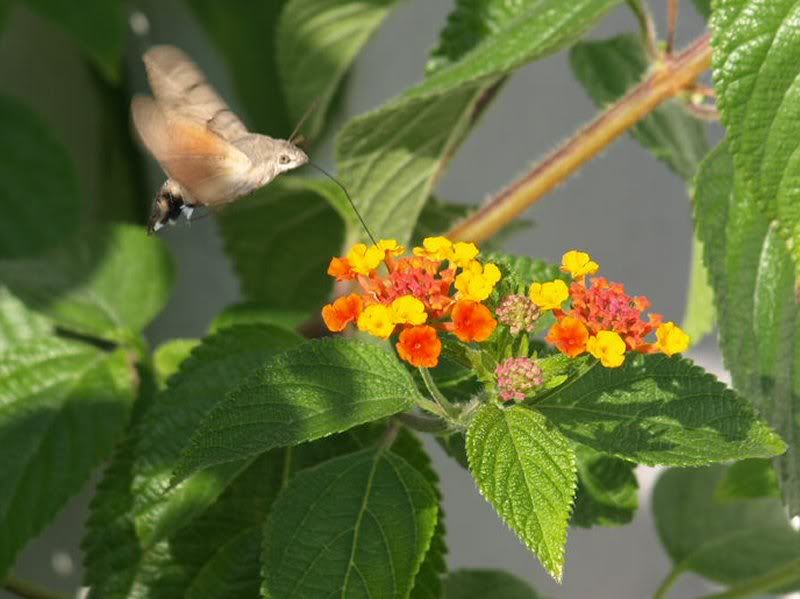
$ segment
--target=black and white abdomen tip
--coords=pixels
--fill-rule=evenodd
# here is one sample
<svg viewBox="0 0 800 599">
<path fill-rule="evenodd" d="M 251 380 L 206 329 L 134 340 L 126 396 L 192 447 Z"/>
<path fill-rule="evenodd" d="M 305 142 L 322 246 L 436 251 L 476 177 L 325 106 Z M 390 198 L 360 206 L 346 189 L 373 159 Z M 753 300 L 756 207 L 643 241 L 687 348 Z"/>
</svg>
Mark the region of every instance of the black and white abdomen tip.
<svg viewBox="0 0 800 599">
<path fill-rule="evenodd" d="M 156 196 L 150 218 L 148 224 L 148 233 L 152 233 L 160 229 L 167 224 L 175 224 L 181 213 L 185 213 L 187 220 L 191 215 L 195 206 L 185 200 L 186 195 L 182 187 L 172 179 L 168 179 L 162 186 Z"/>
</svg>

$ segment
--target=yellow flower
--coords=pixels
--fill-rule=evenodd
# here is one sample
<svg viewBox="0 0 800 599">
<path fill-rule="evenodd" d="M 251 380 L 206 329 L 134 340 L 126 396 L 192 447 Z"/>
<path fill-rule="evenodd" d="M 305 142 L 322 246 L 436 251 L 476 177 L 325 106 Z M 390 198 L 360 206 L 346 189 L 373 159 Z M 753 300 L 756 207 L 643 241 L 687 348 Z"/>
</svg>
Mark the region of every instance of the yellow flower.
<svg viewBox="0 0 800 599">
<path fill-rule="evenodd" d="M 689 347 L 690 337 L 679 327 L 672 322 L 667 322 L 659 326 L 656 332 L 657 340 L 657 345 L 660 351 L 670 356 L 677 353 L 682 353 Z"/>
<path fill-rule="evenodd" d="M 347 256 L 350 265 L 353 271 L 362 275 L 368 275 L 377 268 L 383 262 L 385 255 L 385 251 L 376 246 L 367 246 L 362 243 L 357 243 L 351 249 Z"/>
<path fill-rule="evenodd" d="M 599 360 L 604 367 L 613 368 L 621 366 L 625 359 L 625 355 L 626 347 L 625 343 L 618 333 L 611 331 L 599 331 L 596 336 L 590 337 L 587 342 L 586 348 L 589 353 Z"/>
<path fill-rule="evenodd" d="M 423 247 L 415 247 L 413 250 L 414 255 L 426 257 L 438 261 L 442 261 L 450 258 L 452 254 L 452 242 L 448 239 L 441 236 L 435 237 L 428 237 L 423 240 Z"/>
<path fill-rule="evenodd" d="M 569 290 L 565 282 L 559 279 L 551 282 L 541 283 L 533 283 L 530 288 L 529 295 L 531 300 L 543 311 L 551 310 L 559 308 L 569 298 Z"/>
<path fill-rule="evenodd" d="M 457 298 L 481 302 L 486 300 L 491 294 L 495 286 L 502 276 L 497 265 L 490 263 L 482 266 L 479 262 L 472 260 L 456 278 L 454 285 L 459 293 Z"/>
<path fill-rule="evenodd" d="M 561 269 L 564 272 L 569 273 L 574 279 L 580 279 L 588 275 L 594 275 L 599 269 L 599 265 L 591 259 L 591 257 L 588 253 L 572 250 L 563 255 Z"/>
<path fill-rule="evenodd" d="M 450 260 L 458 266 L 464 268 L 474 260 L 479 255 L 479 250 L 474 243 L 458 242 L 453 245 Z"/>
<path fill-rule="evenodd" d="M 372 304 L 365 308 L 358 317 L 357 324 L 358 329 L 366 332 L 376 337 L 386 339 L 390 337 L 395 327 L 395 323 L 392 312 L 387 306 L 380 304 Z"/>
<path fill-rule="evenodd" d="M 380 250 L 384 251 L 396 256 L 402 255 L 405 251 L 405 247 L 399 244 L 396 240 L 392 239 L 386 240 L 382 239 L 378 242 L 377 246 Z"/>
<path fill-rule="evenodd" d="M 425 323 L 427 319 L 427 315 L 423 302 L 411 295 L 408 295 L 397 298 L 392 302 L 391 307 L 394 322 L 398 324 L 404 324 L 419 325 Z"/>
</svg>

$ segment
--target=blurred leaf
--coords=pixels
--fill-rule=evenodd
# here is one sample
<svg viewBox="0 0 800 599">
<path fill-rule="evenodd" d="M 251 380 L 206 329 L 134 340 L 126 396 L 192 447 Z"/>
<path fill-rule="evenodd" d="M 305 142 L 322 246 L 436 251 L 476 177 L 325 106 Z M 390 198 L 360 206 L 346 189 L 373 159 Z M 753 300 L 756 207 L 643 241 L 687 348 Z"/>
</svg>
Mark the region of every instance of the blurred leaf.
<svg viewBox="0 0 800 599">
<path fill-rule="evenodd" d="M 0 260 L 0 281 L 28 305 L 43 312 L 61 326 L 76 332 L 108 338 L 125 338 L 140 331 L 161 311 L 170 294 L 174 274 L 171 260 L 163 244 L 156 238 L 148 237 L 143 228 L 120 225 L 95 230 L 72 239 L 41 257 L 16 260 Z"/>
<path fill-rule="evenodd" d="M 38 253 L 58 243 L 74 234 L 80 222 L 81 200 L 73 164 L 67 152 L 35 114 L 15 100 L 0 95 L 0 152 L 4 157 L 0 164 L 0 203 L 3 207 L 3 217 L 0 221 L 0 258 L 15 258 Z"/>
<path fill-rule="evenodd" d="M 397 0 L 288 0 L 278 25 L 276 45 L 278 67 L 292 123 L 297 123 L 313 105 L 314 110 L 303 128 L 306 138 L 317 139 L 329 106 L 342 79 L 351 66 L 359 52 L 394 7 L 398 4 Z"/>
<path fill-rule="evenodd" d="M 213 334 L 231 326 L 249 324 L 267 324 L 291 330 L 295 329 L 310 318 L 310 312 L 288 309 L 276 309 L 257 302 L 247 302 L 229 306 L 216 316 L 210 325 L 209 332 Z"/>
<path fill-rule="evenodd" d="M 219 216 L 220 229 L 224 240 L 226 253 L 231 257 L 241 281 L 243 293 L 248 300 L 256 301 L 275 308 L 315 311 L 328 299 L 333 285 L 333 279 L 327 275 L 327 268 L 332 256 L 339 255 L 343 242 L 343 229 L 341 221 L 325 196 L 320 196 L 317 182 L 287 177 L 281 177 L 247 199 L 230 205 Z"/>
<path fill-rule="evenodd" d="M 496 13 L 500 21 L 486 26 L 491 35 L 461 46 L 451 65 L 436 70 L 423 82 L 381 108 L 352 120 L 340 134 L 336 144 L 339 171 L 367 222 L 383 236 L 408 242 L 423 205 L 428 199 L 437 178 L 482 109 L 481 103 L 491 98 L 502 78 L 524 64 L 552 53 L 572 42 L 616 4 L 619 0 L 580 0 L 567 4 L 560 0 L 528 0 L 509 12 Z M 471 11 L 474 1 L 467 0 L 457 5 L 456 14 Z"/>
<path fill-rule="evenodd" d="M 277 65 L 276 54 L 277 29 L 280 15 L 288 0 L 274 0 L 254 2 L 250 0 L 229 0 L 223 3 L 216 0 L 187 0 L 195 15 L 205 28 L 211 39 L 227 61 L 235 86 L 249 119 L 245 119 L 251 130 L 274 137 L 285 138 L 289 136 L 294 125 L 289 117 Z"/>
<path fill-rule="evenodd" d="M 579 444 L 576 448 L 577 460 L 578 482 L 575 505 L 572 515 L 572 524 L 587 528 L 595 525 L 606 526 L 617 526 L 629 523 L 633 518 L 638 507 L 638 484 L 634 471 L 636 464 L 597 452 Z"/>
<path fill-rule="evenodd" d="M 4 287 L 0 286 L 0 352 L 5 351 L 18 343 L 49 335 L 52 331 L 52 327 L 49 321 L 38 314 L 27 309 L 22 302 L 15 297 Z"/>
<path fill-rule="evenodd" d="M 169 379 L 167 387 L 157 394 L 146 412 L 142 415 L 123 455 L 117 456 L 107 475 L 109 489 L 103 492 L 104 502 L 116 506 L 113 517 L 104 513 L 103 501 L 95 506 L 87 542 L 87 577 L 97 594 L 105 598 L 128 597 L 136 585 L 149 585 L 172 597 L 165 589 L 172 588 L 173 579 L 180 588 L 199 561 L 201 565 L 211 557 L 198 557 L 199 548 L 188 539 L 174 536 L 189 523 L 199 526 L 213 517 L 219 523 L 221 517 L 207 514 L 214 501 L 223 502 L 224 492 L 237 497 L 243 492 L 252 501 L 263 501 L 264 516 L 268 503 L 263 495 L 256 495 L 250 482 L 245 491 L 225 490 L 242 485 L 240 479 L 255 476 L 248 471 L 255 469 L 262 473 L 255 475 L 267 485 L 271 480 L 271 462 L 252 465 L 247 471 L 247 463 L 236 463 L 204 473 L 167 492 L 170 475 L 182 448 L 206 413 L 234 386 L 270 357 L 299 342 L 299 337 L 285 330 L 263 325 L 234 326 L 203 340 L 180 365 L 178 372 Z M 219 548 L 213 541 L 211 525 L 202 532 L 212 552 Z M 233 525 L 237 517 L 248 515 L 238 508 L 227 514 L 227 523 Z M 278 465 L 274 466 L 279 481 L 283 471 L 283 456 L 278 456 Z M 220 525 L 216 535 L 237 534 Z M 245 523 L 251 527 L 259 523 L 250 519 Z M 191 546 L 186 549 L 179 539 L 183 539 Z M 177 562 L 183 563 L 180 567 L 166 567 Z M 259 569 L 256 554 L 255 573 Z"/>
<path fill-rule="evenodd" d="M 505 599 L 536 599 L 540 597 L 526 582 L 504 571 L 483 569 L 463 569 L 451 573 L 447 578 L 444 599 L 483 599 L 487 597 L 493 597 Z"/>
<path fill-rule="evenodd" d="M 605 107 L 617 100 L 643 79 L 648 68 L 648 60 L 639 34 L 625 34 L 606 40 L 577 43 L 570 52 L 570 62 L 574 73 L 596 104 L 600 107 Z M 658 158 L 663 161 L 677 174 L 687 181 L 692 179 L 700 162 L 709 151 L 704 123 L 692 117 L 675 100 L 660 106 L 631 130 L 632 135 Z"/>
<path fill-rule="evenodd" d="M 703 260 L 703 245 L 695 233 L 693 240 L 691 270 L 684 318 L 682 324 L 682 328 L 690 337 L 692 345 L 696 345 L 707 335 L 713 331 L 716 323 L 716 312 L 714 306 L 713 289 L 709 281 L 709 275 Z"/>
<path fill-rule="evenodd" d="M 177 372 L 182 362 L 189 357 L 190 353 L 202 342 L 198 339 L 183 339 L 177 338 L 168 341 L 159 346 L 153 354 L 153 367 L 159 383 L 165 384 L 170 377 Z"/>
<path fill-rule="evenodd" d="M 739 180 L 742 174 L 734 168 L 726 146 L 722 144 L 703 164 L 697 177 L 695 204 L 697 231 L 704 244 L 705 262 L 710 274 L 719 321 L 720 343 L 726 367 L 730 370 L 735 388 L 751 401 L 763 416 L 788 443 L 788 452 L 775 460 L 785 502 L 791 515 L 800 515 L 800 376 L 795 366 L 799 353 L 795 342 L 800 332 L 800 315 L 796 301 L 793 261 L 776 229 L 758 208 L 753 197 Z"/>
<path fill-rule="evenodd" d="M 468 458 L 466 452 L 466 436 L 462 433 L 453 433 L 446 436 L 436 436 L 435 439 L 443 450 L 460 465 L 468 470 L 469 467 Z"/>
<path fill-rule="evenodd" d="M 730 466 L 715 491 L 715 500 L 720 502 L 767 497 L 781 497 L 776 472 L 771 460 L 763 459 L 749 459 L 737 462 Z"/>
<path fill-rule="evenodd" d="M 800 71 L 800 54 L 796 40 L 796 23 L 800 15 L 800 8 L 794 0 L 729 0 L 716 6 L 711 18 L 714 84 L 722 120 L 727 132 L 728 148 L 733 159 L 742 193 L 746 190 L 771 223 L 775 221 L 780 234 L 789 245 L 789 253 L 794 260 L 795 279 L 798 275 L 800 250 L 800 151 L 800 88 L 796 84 Z"/>
<path fill-rule="evenodd" d="M 122 351 L 107 354 L 87 345 L 64 341 L 50 337 L 23 343 L 0 355 L 0 404 L 3 408 L 0 418 L 0 472 L 4 473 L 0 490 L 0 578 L 4 577 L 19 550 L 51 521 L 71 496 L 75 494 L 88 479 L 93 469 L 109 455 L 125 426 L 133 400 L 133 377 L 127 358 Z M 42 481 L 46 481 L 46 492 L 43 492 Z"/>
<path fill-rule="evenodd" d="M 653 503 L 658 533 L 665 548 L 679 571 L 690 570 L 708 578 L 724 584 L 734 584 L 766 573 L 782 565 L 800 558 L 800 533 L 791 528 L 779 500 L 770 498 L 721 503 L 714 501 L 715 490 L 725 475 L 725 467 L 715 467 L 706 469 L 669 470 L 661 476 L 654 490 Z M 800 582 L 791 589 L 781 589 L 785 592 L 800 589 Z"/>
<path fill-rule="evenodd" d="M 771 457 L 784 452 L 786 445 L 766 424 L 759 420 L 749 403 L 714 377 L 688 360 L 661 354 L 641 355 L 627 356 L 624 366 L 611 369 L 595 364 L 583 375 L 537 398 L 531 407 L 541 412 L 567 436 L 598 451 L 639 463 L 651 465 L 702 465 L 715 462 L 752 457 Z"/>
<path fill-rule="evenodd" d="M 711 16 L 711 0 L 693 0 L 693 3 L 698 12 L 703 16 L 707 18 Z"/>
<path fill-rule="evenodd" d="M 466 447 L 471 471 L 482 494 L 493 506 L 503 520 L 538 558 L 549 573 L 558 581 L 562 580 L 568 524 L 577 480 L 575 454 L 570 444 L 542 415 L 520 406 L 505 410 L 488 403 L 478 411 L 468 430 Z"/>
<path fill-rule="evenodd" d="M 382 448 L 365 450 L 329 461 L 296 475 L 276 501 L 266 524 L 264 536 L 264 571 L 263 596 L 329 597 L 335 589 L 342 596 L 407 597 L 433 535 L 437 513 L 436 497 L 424 477 L 400 457 Z"/>
<path fill-rule="evenodd" d="M 185 448 L 172 482 L 177 483 L 196 471 L 215 465 L 258 455 L 272 448 L 297 444 L 349 429 L 355 426 L 390 416 L 411 407 L 415 398 L 421 397 L 409 373 L 394 355 L 377 346 L 343 338 L 330 338 L 309 342 L 269 360 L 208 413 Z"/>
<path fill-rule="evenodd" d="M 127 33 L 123 3 L 118 0 L 82 0 L 79 11 L 72 3 L 61 0 L 24 0 L 32 9 L 56 24 L 73 37 L 83 52 L 87 54 L 98 67 L 107 79 L 115 82 L 119 80 L 122 54 Z"/>
<path fill-rule="evenodd" d="M 447 231 L 455 224 L 464 219 L 473 212 L 474 208 L 463 204 L 449 203 L 433 197 L 424 204 L 412 235 L 412 245 L 421 245 L 424 237 L 440 235 Z"/>
</svg>

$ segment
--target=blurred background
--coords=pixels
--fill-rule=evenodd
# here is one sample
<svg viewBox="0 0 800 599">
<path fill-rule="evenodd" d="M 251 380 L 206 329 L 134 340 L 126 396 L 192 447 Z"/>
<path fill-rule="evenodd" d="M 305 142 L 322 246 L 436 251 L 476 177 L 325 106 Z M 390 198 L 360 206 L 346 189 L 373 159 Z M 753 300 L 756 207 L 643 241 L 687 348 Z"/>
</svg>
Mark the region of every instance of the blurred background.
<svg viewBox="0 0 800 599">
<path fill-rule="evenodd" d="M 558 262 L 563 251 L 575 247 L 590 250 L 610 279 L 623 281 L 635 293 L 648 295 L 667 319 L 682 320 L 691 254 L 691 210 L 684 182 L 627 136 L 573 178 L 532 208 L 527 215 L 536 225 L 511 239 L 505 249 Z M 571 529 L 564 583 L 557 586 L 481 498 L 468 475 L 431 443 L 429 448 L 442 476 L 447 522 L 450 567 L 496 567 L 506 569 L 531 582 L 537 590 L 550 597 L 638 598 L 650 596 L 670 569 L 670 561 L 660 547 L 649 510 L 649 495 L 656 472 L 640 469 L 641 508 L 633 524 L 620 529 Z M 572 75 L 565 52 L 522 69 L 509 82 L 458 153 L 438 191 L 450 201 L 477 204 L 518 175 L 596 113 L 596 109 Z M 78 168 L 82 190 L 100 206 L 131 190 L 103 188 L 97 173 L 109 167 L 101 148 L 110 123 L 103 115 L 102 93 L 119 93 L 87 84 L 95 79 L 69 37 L 22 6 L 11 3 L 0 42 L 0 92 L 22 99 L 40 115 L 69 150 Z M 427 55 L 455 2 L 448 0 L 406 0 L 390 16 L 356 61 L 332 129 L 336 131 L 348 118 L 378 106 L 422 78 Z M 170 305 L 148 331 L 153 346 L 171 337 L 202 337 L 211 318 L 225 306 L 240 300 L 238 284 L 222 249 L 213 218 L 161 231 L 177 263 L 177 285 Z M 147 90 L 140 55 L 149 43 L 170 43 L 185 48 L 235 109 L 241 109 L 222 60 L 191 12 L 178 0 L 139 1 L 135 6 L 150 26 L 147 38 L 130 35 L 125 64 L 137 89 L 128 89 L 118 103 L 122 111 L 132 93 Z M 65 591 L 75 592 L 81 580 L 79 544 L 92 486 L 88 486 L 41 537 L 29 546 L 15 568 L 17 574 Z M 694 38 L 706 25 L 689 2 L 684 2 L 678 32 L 679 46 Z M 600 38 L 637 28 L 630 11 L 620 7 L 591 36 Z M 693 351 L 693 358 L 723 377 L 713 335 Z M 140 193 L 144 211 L 165 176 L 150 162 L 148 186 Z M 707 590 L 704 582 L 687 575 L 674 590 L 675 596 L 691 596 Z M 334 169 L 331 141 L 315 148 L 314 160 Z M 666 2 L 651 2 L 662 34 L 665 30 Z M 125 122 L 122 113 L 111 116 L 114 123 Z"/>
</svg>

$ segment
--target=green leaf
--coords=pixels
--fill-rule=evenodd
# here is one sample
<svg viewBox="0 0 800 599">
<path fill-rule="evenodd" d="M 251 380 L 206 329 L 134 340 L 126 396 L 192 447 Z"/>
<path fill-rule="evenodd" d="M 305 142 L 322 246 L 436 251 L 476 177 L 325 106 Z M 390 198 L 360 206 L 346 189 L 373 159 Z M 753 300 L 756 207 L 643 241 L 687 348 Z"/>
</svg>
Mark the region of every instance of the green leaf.
<svg viewBox="0 0 800 599">
<path fill-rule="evenodd" d="M 709 275 L 704 263 L 702 242 L 695 235 L 693 239 L 691 268 L 684 319 L 681 326 L 690 337 L 692 345 L 696 345 L 707 335 L 714 331 L 716 320 L 716 313 L 714 307 L 713 289 L 709 281 Z"/>
<path fill-rule="evenodd" d="M 396 238 L 403 242 L 409 241 L 418 216 L 444 166 L 466 134 L 481 110 L 480 103 L 489 99 L 502 78 L 524 64 L 555 52 L 572 42 L 616 4 L 619 0 L 580 0 L 567 4 L 560 0 L 527 0 L 512 10 L 487 15 L 498 19 L 485 27 L 491 33 L 474 43 L 463 45 L 461 54 L 448 66 L 438 69 L 423 82 L 381 108 L 351 121 L 337 139 L 337 159 L 344 182 L 357 202 L 366 221 L 381 237 Z M 455 12 L 469 11 L 474 2 L 468 1 L 458 5 Z"/>
<path fill-rule="evenodd" d="M 771 460 L 761 459 L 749 459 L 737 462 L 727 469 L 726 473 L 715 491 L 715 499 L 720 502 L 767 497 L 781 497 L 776 472 Z"/>
<path fill-rule="evenodd" d="M 702 465 L 715 462 L 752 457 L 771 457 L 785 451 L 785 444 L 767 425 L 758 419 L 749 403 L 716 379 L 688 360 L 659 354 L 643 355 L 629 355 L 622 367 L 610 369 L 594 364 L 587 372 L 537 399 L 531 406 L 541 412 L 567 436 L 596 450 L 639 463 L 654 465 Z"/>
<path fill-rule="evenodd" d="M 444 599 L 482 599 L 486 597 L 495 597 L 505 599 L 536 599 L 540 597 L 526 582 L 504 571 L 483 569 L 466 569 L 453 572 L 447 577 Z"/>
<path fill-rule="evenodd" d="M 770 221 L 776 218 L 779 231 L 789 245 L 791 256 L 800 258 L 800 186 L 798 164 L 800 141 L 800 87 L 796 84 L 800 70 L 800 55 L 795 37 L 796 23 L 800 15 L 800 6 L 793 0 L 774 0 L 768 3 L 757 0 L 732 0 L 716 5 L 711 20 L 714 52 L 713 71 L 718 103 L 738 178 Z"/>
<path fill-rule="evenodd" d="M 638 485 L 634 470 L 636 464 L 597 452 L 579 444 L 576 448 L 578 477 L 578 485 L 574 510 L 572 516 L 572 524 L 587 528 L 594 525 L 615 526 L 626 524 L 631 521 L 638 507 Z"/>
<path fill-rule="evenodd" d="M 201 342 L 199 339 L 178 339 L 177 338 L 166 342 L 159 346 L 153 354 L 153 365 L 158 381 L 163 384 L 174 374 L 178 371 L 181 364 Z"/>
<path fill-rule="evenodd" d="M 442 577 L 447 571 L 446 557 L 447 549 L 445 538 L 446 532 L 442 507 L 442 497 L 439 482 L 439 477 L 434 468 L 428 455 L 417 437 L 406 430 L 401 430 L 391 449 L 392 453 L 400 456 L 419 473 L 426 479 L 435 495 L 439 506 L 437 514 L 436 526 L 424 559 L 414 580 L 414 585 L 410 595 L 410 599 L 441 599 L 443 592 L 443 584 Z"/>
<path fill-rule="evenodd" d="M 703 16 L 707 18 L 711 17 L 711 0 L 693 0 L 693 3 L 698 12 Z"/>
<path fill-rule="evenodd" d="M 254 477 L 263 481 L 260 485 L 279 484 L 284 471 L 283 456 L 273 456 L 261 464 L 236 463 L 193 477 L 169 492 L 165 492 L 173 468 L 182 448 L 208 410 L 223 398 L 225 393 L 273 355 L 299 342 L 299 337 L 282 329 L 261 325 L 238 325 L 203 340 L 180 365 L 178 372 L 169 379 L 168 386 L 157 394 L 146 412 L 138 418 L 134 437 L 128 442 L 123 455 L 117 456 L 107 476 L 109 483 L 102 500 L 93 510 L 93 525 L 90 529 L 87 571 L 95 591 L 104 597 L 127 597 L 138 584 L 157 588 L 185 588 L 194 572 L 210 559 L 190 538 L 177 534 L 191 522 L 195 530 L 204 525 L 200 538 L 221 543 L 228 541 L 218 537 L 237 522 L 236 517 L 251 514 L 253 510 L 231 509 L 226 517 L 222 508 L 208 507 L 230 501 L 243 494 L 251 497 L 251 501 L 264 500 L 263 510 L 269 505 L 263 494 L 256 494 L 254 484 L 240 482 Z M 103 514 L 103 507 L 106 503 L 117 506 L 113 518 Z M 223 523 L 215 536 L 211 535 L 209 520 Z M 248 518 L 241 527 L 260 525 L 260 520 Z M 254 574 L 257 580 L 257 551 L 253 559 Z M 233 537 L 239 530 L 229 530 Z"/>
<path fill-rule="evenodd" d="M 44 313 L 62 327 L 81 333 L 108 338 L 126 338 L 138 332 L 160 312 L 168 299 L 174 274 L 171 261 L 162 243 L 153 237 L 148 237 L 143 228 L 121 225 L 82 234 L 41 257 L 16 260 L 0 260 L 0 281 L 28 305 Z"/>
<path fill-rule="evenodd" d="M 126 35 L 126 23 L 123 3 L 118 0 L 84 0 L 79 11 L 71 3 L 60 0 L 24 0 L 31 8 L 60 27 L 73 38 L 84 53 L 96 64 L 107 79 L 117 81 L 120 76 L 120 66 Z"/>
<path fill-rule="evenodd" d="M 792 259 L 766 216 L 757 207 L 754 199 L 740 179 L 741 173 L 734 169 L 727 147 L 723 144 L 703 164 L 697 178 L 695 205 L 697 230 L 705 246 L 705 261 L 710 273 L 719 321 L 721 347 L 727 368 L 731 371 L 734 387 L 753 403 L 762 415 L 789 444 L 788 452 L 776 460 L 783 496 L 791 515 L 800 515 L 800 372 L 796 366 L 799 354 L 795 341 L 800 330 L 800 317 L 796 303 Z"/>
<path fill-rule="evenodd" d="M 179 482 L 195 471 L 214 465 L 257 455 L 274 447 L 293 445 L 338 432 L 409 409 L 420 395 L 408 371 L 394 356 L 380 347 L 342 338 L 331 338 L 307 343 L 271 359 L 232 392 L 205 417 L 193 436 L 191 444 L 186 448 L 175 472 L 173 482 Z"/>
<path fill-rule="evenodd" d="M 225 330 L 204 340 L 181 365 L 178 373 L 170 379 L 167 387 L 144 417 L 137 441 L 133 483 L 135 520 L 139 536 L 146 545 L 166 537 L 209 505 L 244 465 L 237 463 L 199 475 L 166 493 L 172 472 L 183 449 L 211 409 L 221 404 L 226 393 L 234 388 L 272 357 L 299 344 L 301 340 L 297 335 L 286 330 L 265 325 L 239 325 Z"/>
<path fill-rule="evenodd" d="M 425 237 L 441 235 L 458 222 L 464 219 L 474 211 L 473 207 L 461 204 L 445 202 L 434 197 L 429 199 L 424 205 L 420 214 L 412 235 L 412 245 L 420 246 Z"/>
<path fill-rule="evenodd" d="M 4 577 L 17 552 L 48 523 L 88 479 L 92 471 L 111 451 L 126 423 L 133 400 L 133 377 L 125 354 L 120 351 L 107 354 L 87 345 L 64 341 L 51 337 L 20 344 L 0 355 L 0 443 L 3 448 L 0 458 L 3 483 L 0 487 L 0 577 Z M 42 489 L 42 481 L 46 481 L 46 493 Z"/>
<path fill-rule="evenodd" d="M 570 52 L 570 62 L 575 75 L 598 106 L 605 107 L 622 97 L 628 90 L 642 80 L 649 66 L 642 40 L 638 34 L 625 34 L 606 40 L 577 43 Z M 663 161 L 677 174 L 687 181 L 693 177 L 700 162 L 709 151 L 703 123 L 689 115 L 675 100 L 660 106 L 631 130 L 632 135 L 658 158 Z"/>
<path fill-rule="evenodd" d="M 214 318 L 209 328 L 209 332 L 213 334 L 231 326 L 249 324 L 263 324 L 272 325 L 290 330 L 294 330 L 311 317 L 310 313 L 305 311 L 288 309 L 278 309 L 269 307 L 269 305 L 256 302 L 247 302 L 229 306 Z"/>
<path fill-rule="evenodd" d="M 52 327 L 47 319 L 27 309 L 22 302 L 15 297 L 4 287 L 0 286 L 0 352 L 6 351 L 18 343 L 49 335 L 52 331 Z"/>
<path fill-rule="evenodd" d="M 294 125 L 289 117 L 281 84 L 275 52 L 278 22 L 287 0 L 272 0 L 264 2 L 253 2 L 249 0 L 232 0 L 222 3 L 217 0 L 187 0 L 191 9 L 227 62 L 237 92 L 245 109 L 252 130 L 275 137 L 288 137 Z"/>
<path fill-rule="evenodd" d="M 705 469 L 683 470 L 671 470 L 662 475 L 655 488 L 653 502 L 658 532 L 664 546 L 679 571 L 691 570 L 707 578 L 730 585 L 767 573 L 775 568 L 800 558 L 800 532 L 791 529 L 779 500 L 770 498 L 721 503 L 714 500 L 715 490 L 725 475 L 725 467 L 715 467 Z M 800 584 L 793 589 L 781 589 L 785 592 L 798 589 Z"/>
<path fill-rule="evenodd" d="M 482 494 L 494 507 L 503 520 L 536 555 L 550 574 L 558 581 L 562 580 L 568 524 L 577 480 L 575 453 L 571 445 L 542 415 L 520 406 L 504 410 L 489 403 L 480 409 L 468 429 L 466 447 L 471 471 Z"/>
<path fill-rule="evenodd" d="M 500 253 L 490 253 L 485 257 L 485 261 L 495 263 L 501 270 L 503 277 L 498 285 L 498 295 L 503 296 L 515 293 L 527 294 L 532 282 L 546 282 L 558 279 L 568 280 L 567 275 L 561 272 L 559 266 L 548 263 L 542 260 L 534 259 L 527 256 L 519 256 Z"/>
<path fill-rule="evenodd" d="M 437 512 L 436 497 L 425 478 L 399 456 L 380 448 L 366 450 L 332 460 L 298 474 L 276 500 L 265 527 L 263 560 L 264 564 L 262 595 L 272 597 L 328 597 L 333 590 L 342 596 L 407 597 L 433 535 Z"/>
<path fill-rule="evenodd" d="M 276 42 L 278 67 L 288 106 L 288 112 L 293 122 L 298 122 L 313 105 L 314 112 L 309 117 L 303 130 L 308 138 L 315 139 L 321 130 L 329 106 L 339 85 L 360 51 L 398 2 L 394 0 L 343 1 L 339 0 L 289 0 L 280 18 Z"/>
<path fill-rule="evenodd" d="M 315 181 L 289 177 L 281 177 L 243 201 L 231 205 L 218 217 L 226 251 L 231 258 L 242 283 L 242 290 L 246 298 L 276 308 L 315 311 L 328 299 L 334 280 L 326 274 L 331 257 L 340 253 L 343 242 L 343 226 L 326 197 L 320 195 L 320 190 Z"/>
<path fill-rule="evenodd" d="M 76 232 L 80 220 L 81 202 L 75 170 L 67 151 L 33 112 L 15 100 L 0 95 L 0 153 L 5 157 L 0 164 L 0 200 L 4 214 L 0 222 L 0 258 L 14 258 L 39 253 Z"/>
</svg>

